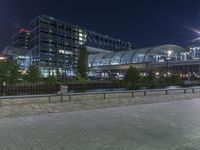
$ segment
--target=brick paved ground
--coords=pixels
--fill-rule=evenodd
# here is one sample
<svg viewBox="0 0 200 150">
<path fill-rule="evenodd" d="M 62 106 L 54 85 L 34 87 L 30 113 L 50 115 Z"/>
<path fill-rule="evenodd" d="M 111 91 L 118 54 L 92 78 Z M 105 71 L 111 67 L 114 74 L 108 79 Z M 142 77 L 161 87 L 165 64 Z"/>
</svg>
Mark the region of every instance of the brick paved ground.
<svg viewBox="0 0 200 150">
<path fill-rule="evenodd" d="M 198 98 L 200 98 L 200 91 L 196 91 L 194 94 L 192 93 L 183 94 L 183 91 L 179 91 L 174 93 L 169 93 L 169 95 L 165 95 L 162 91 L 159 95 L 159 93 L 147 93 L 147 95 L 145 98 L 142 94 L 138 95 L 137 96 L 136 94 L 134 98 L 131 97 L 131 93 L 127 94 L 123 94 L 107 95 L 105 100 L 104 100 L 102 95 L 84 96 L 78 96 L 72 97 L 72 101 L 70 102 L 69 103 L 68 97 L 64 97 L 64 103 L 60 103 L 60 97 L 57 97 L 51 98 L 51 103 L 48 103 L 48 99 L 43 98 L 39 99 L 27 99 L 7 100 L 3 102 L 3 106 L 1 107 L 0 108 L 0 118 L 11 117 L 30 115 L 37 115 L 49 113 L 68 112 L 84 110 L 97 109 L 107 108 L 114 107 L 130 106 L 135 105 L 139 105 L 153 103 L 164 102 L 177 101 L 188 100 Z"/>
<path fill-rule="evenodd" d="M 0 119 L 0 150 L 200 150 L 200 99 L 196 99 L 196 100 L 159 103 L 144 105 L 119 107 L 115 108 L 101 109 L 83 111 L 56 113 L 46 114 L 15 117 L 9 117 Z"/>
</svg>

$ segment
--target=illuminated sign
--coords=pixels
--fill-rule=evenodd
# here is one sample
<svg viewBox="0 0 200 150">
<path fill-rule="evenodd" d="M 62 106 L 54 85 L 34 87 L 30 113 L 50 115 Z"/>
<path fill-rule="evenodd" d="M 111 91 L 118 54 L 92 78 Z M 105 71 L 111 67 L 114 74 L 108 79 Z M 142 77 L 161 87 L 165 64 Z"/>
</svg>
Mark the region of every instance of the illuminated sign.
<svg viewBox="0 0 200 150">
<path fill-rule="evenodd" d="M 24 28 L 23 28 L 21 29 L 20 29 L 19 33 L 28 33 L 30 31 Z"/>
</svg>

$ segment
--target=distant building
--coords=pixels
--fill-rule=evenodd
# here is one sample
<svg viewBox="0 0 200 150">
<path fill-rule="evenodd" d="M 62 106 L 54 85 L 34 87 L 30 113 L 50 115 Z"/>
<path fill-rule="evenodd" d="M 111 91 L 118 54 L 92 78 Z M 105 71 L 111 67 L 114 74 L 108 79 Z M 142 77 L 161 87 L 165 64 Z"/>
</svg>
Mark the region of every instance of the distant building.
<svg viewBox="0 0 200 150">
<path fill-rule="evenodd" d="M 65 75 L 74 75 L 74 70 L 77 66 L 79 52 L 81 47 L 87 47 L 89 53 L 99 53 L 103 51 L 110 51 L 129 50 L 133 47 L 130 43 L 126 42 L 93 32 L 84 29 L 75 25 L 73 25 L 64 21 L 53 18 L 45 15 L 41 15 L 31 21 L 30 25 L 31 39 L 31 63 L 34 65 L 39 67 L 41 71 L 44 76 L 53 75 L 58 75 L 56 76 Z"/>
<path fill-rule="evenodd" d="M 17 33 L 12 36 L 12 43 L 8 46 L 5 47 L 2 53 L 3 53 L 3 57 L 4 56 L 9 60 L 13 60 L 20 66 L 21 70 L 27 70 L 28 66 L 31 64 L 30 61 L 30 51 L 29 51 L 31 47 L 30 38 L 31 38 L 31 34 L 29 30 L 24 28 L 21 28 Z"/>
<path fill-rule="evenodd" d="M 31 45 L 30 40 L 31 35 L 30 34 L 29 30 L 24 28 L 21 28 L 14 36 L 13 34 L 12 41 L 13 41 L 12 44 L 13 47 L 28 49 L 29 49 Z"/>
<path fill-rule="evenodd" d="M 158 71 L 157 73 L 164 73 L 164 74 L 170 70 L 173 72 L 187 72 L 187 73 L 191 71 L 198 72 L 200 71 L 199 60 L 194 60 L 188 50 L 180 46 L 172 44 L 168 44 L 164 45 L 161 45 L 153 47 L 149 47 L 123 51 L 94 54 L 89 55 L 88 64 L 90 68 L 90 74 L 88 74 L 92 77 L 99 77 L 103 78 L 112 77 L 117 77 L 124 76 L 131 65 L 132 66 L 138 68 L 140 71 L 146 73 L 148 68 L 152 68 Z"/>
<path fill-rule="evenodd" d="M 132 44 L 128 42 L 121 41 L 120 39 L 116 39 L 108 36 L 107 35 L 103 35 L 98 33 L 87 30 L 86 31 L 87 38 L 86 42 L 86 46 L 87 46 L 89 50 L 93 48 L 96 48 L 101 50 L 116 51 L 130 50 L 134 48 Z"/>
<path fill-rule="evenodd" d="M 200 59 L 200 40 L 196 40 L 192 41 L 192 42 L 188 48 L 190 52 L 192 57 L 194 58 L 192 59 Z"/>
<path fill-rule="evenodd" d="M 11 46 L 6 46 L 3 52 L 4 53 L 2 53 L 5 58 L 13 60 L 19 65 L 21 70 L 27 70 L 27 69 L 30 64 L 30 54 L 28 50 L 23 48 L 19 48 Z"/>
<path fill-rule="evenodd" d="M 149 47 L 136 49 L 124 51 L 112 52 L 107 53 L 93 54 L 89 55 L 89 57 L 88 61 L 89 67 L 109 67 L 123 65 L 128 65 L 144 63 L 162 63 L 179 61 L 183 61 L 190 60 L 192 59 L 188 51 L 188 50 L 177 45 L 169 44 L 165 44 L 167 45 L 161 45 L 153 47 Z"/>
</svg>

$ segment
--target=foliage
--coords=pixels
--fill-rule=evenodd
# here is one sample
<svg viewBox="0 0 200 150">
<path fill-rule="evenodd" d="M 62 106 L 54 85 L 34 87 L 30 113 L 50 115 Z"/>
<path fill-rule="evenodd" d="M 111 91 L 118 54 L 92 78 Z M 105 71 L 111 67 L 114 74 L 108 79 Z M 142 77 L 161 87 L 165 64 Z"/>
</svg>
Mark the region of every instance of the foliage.
<svg viewBox="0 0 200 150">
<path fill-rule="evenodd" d="M 148 88 L 156 88 L 161 87 L 161 88 L 166 86 L 173 85 L 179 85 L 183 84 L 183 80 L 181 78 L 180 74 L 174 73 L 173 73 L 169 76 L 163 77 L 165 76 L 160 76 L 160 78 L 156 78 L 155 72 L 151 67 L 148 71 L 147 69 L 147 76 L 142 78 L 141 78 L 137 69 L 132 67 L 130 67 L 127 71 L 125 78 L 126 87 L 128 87 L 130 89 L 138 89 L 143 87 Z"/>
<path fill-rule="evenodd" d="M 74 82 L 75 79 L 71 77 L 72 78 L 68 77 L 63 77 L 65 78 L 62 78 L 61 82 L 67 84 L 73 82 Z"/>
<path fill-rule="evenodd" d="M 155 81 L 156 77 L 153 69 L 151 67 L 148 71 L 148 75 L 146 79 L 146 81 L 147 87 L 152 88 L 156 87 L 155 86 Z"/>
<path fill-rule="evenodd" d="M 5 82 L 9 84 L 15 83 L 18 82 L 21 76 L 20 68 L 18 64 L 17 64 L 13 61 L 11 60 L 7 60 L 9 61 L 4 61 L 0 62 L 0 83 L 3 84 L 1 83 Z"/>
<path fill-rule="evenodd" d="M 40 70 L 36 67 L 31 65 L 31 67 L 30 65 L 27 71 L 27 73 L 24 78 L 25 78 L 25 80 L 31 83 L 37 82 L 40 81 L 41 77 Z"/>
<path fill-rule="evenodd" d="M 87 79 L 83 77 L 79 74 L 77 74 L 76 78 L 76 82 L 77 81 L 80 83 L 84 83 L 88 80 Z"/>
<path fill-rule="evenodd" d="M 81 77 L 86 78 L 87 78 L 88 64 L 88 56 L 87 49 L 84 47 L 83 46 L 80 50 L 78 60 L 77 73 L 80 74 Z"/>
<path fill-rule="evenodd" d="M 47 76 L 49 77 L 45 78 L 44 79 L 45 84 L 46 84 L 50 87 L 51 87 L 55 86 L 57 82 L 57 78 L 54 76 Z"/>
<path fill-rule="evenodd" d="M 139 71 L 135 68 L 131 66 L 130 67 L 127 71 L 125 78 L 125 81 L 127 88 L 132 89 L 138 89 L 139 87 L 140 82 L 140 78 Z"/>
<path fill-rule="evenodd" d="M 167 77 L 166 76 L 166 80 L 165 78 L 167 84 L 170 85 L 178 85 L 182 84 L 182 80 L 181 79 L 180 74 L 174 74 L 173 72 L 173 74 Z"/>
</svg>

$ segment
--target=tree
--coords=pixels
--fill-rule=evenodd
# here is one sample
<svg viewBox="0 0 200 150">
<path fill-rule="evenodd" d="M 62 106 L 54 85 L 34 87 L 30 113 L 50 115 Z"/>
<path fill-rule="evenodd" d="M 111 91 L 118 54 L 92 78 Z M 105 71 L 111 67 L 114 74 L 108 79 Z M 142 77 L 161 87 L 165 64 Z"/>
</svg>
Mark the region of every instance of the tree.
<svg viewBox="0 0 200 150">
<path fill-rule="evenodd" d="M 151 68 L 148 70 L 147 83 L 150 88 L 154 88 L 155 86 L 155 74 L 153 69 Z"/>
<path fill-rule="evenodd" d="M 81 77 L 86 78 L 87 78 L 88 64 L 88 53 L 86 47 L 82 47 L 80 50 L 78 60 L 77 73 L 80 74 Z"/>
<path fill-rule="evenodd" d="M 47 86 L 51 87 L 55 86 L 57 82 L 57 78 L 54 76 L 49 76 L 46 78 L 44 78 L 44 81 Z"/>
<path fill-rule="evenodd" d="M 4 82 L 9 83 L 9 84 L 18 82 L 21 77 L 21 74 L 19 65 L 15 62 L 11 60 L 7 60 L 9 61 L 4 61 L 0 62 L 0 83 L 2 84 Z"/>
<path fill-rule="evenodd" d="M 166 79 L 166 83 L 167 81 L 168 85 L 178 85 L 182 84 L 182 82 L 180 74 L 177 74 L 173 73 L 168 77 Z"/>
<path fill-rule="evenodd" d="M 129 89 L 138 89 L 139 88 L 140 76 L 139 71 L 135 68 L 131 66 L 130 67 L 127 71 L 125 78 L 125 82 L 126 84 Z"/>
<path fill-rule="evenodd" d="M 82 78 L 78 72 L 77 75 L 75 79 L 77 81 L 80 83 L 85 83 L 87 81 L 86 78 L 83 77 Z"/>
<path fill-rule="evenodd" d="M 41 78 L 40 70 L 36 67 L 31 65 L 32 66 L 29 66 L 27 73 L 25 76 L 25 80 L 32 83 L 35 82 L 39 81 Z"/>
</svg>

